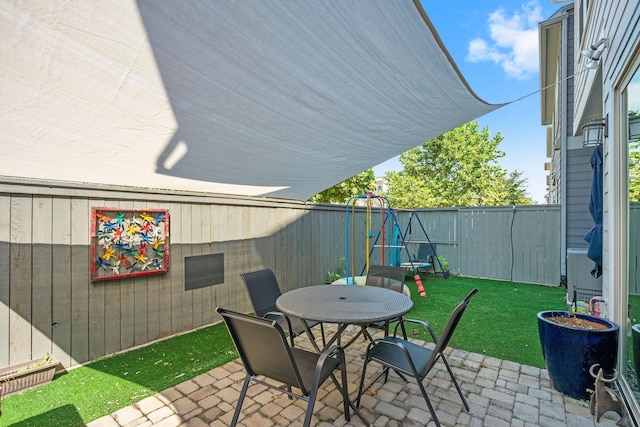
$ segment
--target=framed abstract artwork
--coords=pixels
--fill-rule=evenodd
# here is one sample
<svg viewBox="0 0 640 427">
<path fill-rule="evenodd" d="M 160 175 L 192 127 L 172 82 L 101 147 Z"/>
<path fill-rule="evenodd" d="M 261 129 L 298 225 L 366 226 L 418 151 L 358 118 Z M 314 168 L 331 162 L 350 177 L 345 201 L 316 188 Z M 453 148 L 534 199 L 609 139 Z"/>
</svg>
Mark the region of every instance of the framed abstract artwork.
<svg viewBox="0 0 640 427">
<path fill-rule="evenodd" d="M 91 259 L 90 276 L 92 281 L 112 280 L 138 276 L 165 273 L 169 267 L 169 212 L 165 209 L 124 209 L 101 207 L 94 207 L 91 212 Z"/>
</svg>

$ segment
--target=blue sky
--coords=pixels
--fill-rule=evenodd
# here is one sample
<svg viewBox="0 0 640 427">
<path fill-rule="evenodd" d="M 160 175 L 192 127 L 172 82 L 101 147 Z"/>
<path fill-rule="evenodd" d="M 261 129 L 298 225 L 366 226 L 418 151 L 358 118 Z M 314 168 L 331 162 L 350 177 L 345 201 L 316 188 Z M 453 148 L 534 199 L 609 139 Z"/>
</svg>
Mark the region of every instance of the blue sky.
<svg viewBox="0 0 640 427">
<path fill-rule="evenodd" d="M 510 0 L 460 0 L 448 1 L 422 0 L 422 4 L 447 49 L 470 86 L 479 97 L 490 103 L 500 103 L 512 101 L 539 90 L 538 23 L 547 19 L 566 3 L 553 3 L 549 0 L 516 1 Z M 510 171 L 519 169 L 528 180 L 527 193 L 536 202 L 545 204 L 546 172 L 543 167 L 546 161 L 545 128 L 540 125 L 540 95 L 536 93 L 477 119 L 481 127 L 487 126 L 492 136 L 499 131 L 504 139 L 498 148 L 507 154 L 500 161 L 501 166 Z M 401 163 L 395 158 L 374 167 L 375 176 L 382 176 L 386 170 L 402 170 Z"/>
</svg>

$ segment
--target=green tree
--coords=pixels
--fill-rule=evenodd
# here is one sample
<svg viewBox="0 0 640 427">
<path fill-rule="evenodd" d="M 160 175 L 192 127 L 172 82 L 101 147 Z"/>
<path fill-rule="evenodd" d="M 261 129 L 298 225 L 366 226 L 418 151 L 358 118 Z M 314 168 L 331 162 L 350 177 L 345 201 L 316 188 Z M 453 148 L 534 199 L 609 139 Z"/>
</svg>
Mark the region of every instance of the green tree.
<svg viewBox="0 0 640 427">
<path fill-rule="evenodd" d="M 448 132 L 402 154 L 399 159 L 404 168 L 402 172 L 388 172 L 385 176 L 389 189 L 386 193 L 393 207 L 404 208 L 463 206 L 492 206 L 518 204 L 532 204 L 524 189 L 527 181 L 519 170 L 509 173 L 498 164 L 497 160 L 506 154 L 497 148 L 503 138 L 499 132 L 491 137 L 487 126 L 480 130 L 478 121 L 472 121 Z"/>
<path fill-rule="evenodd" d="M 367 191 L 372 191 L 376 189 L 375 176 L 372 168 L 371 168 L 346 180 L 311 197 L 309 200 L 314 202 L 323 203 L 339 203 L 344 204 L 350 197 L 363 194 Z"/>
<path fill-rule="evenodd" d="M 629 147 L 629 200 L 632 202 L 640 202 L 640 142 L 637 135 L 628 135 L 631 139 L 628 141 Z M 640 123 L 640 114 L 636 111 L 628 111 L 628 120 L 630 125 L 629 128 L 636 128 L 639 121 Z"/>
<path fill-rule="evenodd" d="M 634 141 L 629 143 L 629 200 L 632 202 L 640 202 L 640 141 Z"/>
</svg>

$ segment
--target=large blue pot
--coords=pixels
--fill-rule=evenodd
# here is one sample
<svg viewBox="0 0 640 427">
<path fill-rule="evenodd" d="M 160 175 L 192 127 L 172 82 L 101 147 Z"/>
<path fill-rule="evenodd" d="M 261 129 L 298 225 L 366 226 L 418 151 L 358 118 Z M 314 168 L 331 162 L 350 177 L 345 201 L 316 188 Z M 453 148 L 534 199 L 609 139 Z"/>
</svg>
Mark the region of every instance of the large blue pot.
<svg viewBox="0 0 640 427">
<path fill-rule="evenodd" d="M 553 388 L 575 399 L 586 400 L 591 396 L 588 390 L 594 390 L 594 378 L 588 373 L 592 365 L 599 364 L 603 371 L 605 377 L 613 378 L 617 360 L 619 327 L 616 323 L 609 320 L 579 313 L 572 313 L 564 311 L 542 311 L 537 314 L 539 335 L 544 359 Z M 548 320 L 549 317 L 568 317 L 573 316 L 603 325 L 607 329 L 584 329 L 562 325 Z"/>
</svg>

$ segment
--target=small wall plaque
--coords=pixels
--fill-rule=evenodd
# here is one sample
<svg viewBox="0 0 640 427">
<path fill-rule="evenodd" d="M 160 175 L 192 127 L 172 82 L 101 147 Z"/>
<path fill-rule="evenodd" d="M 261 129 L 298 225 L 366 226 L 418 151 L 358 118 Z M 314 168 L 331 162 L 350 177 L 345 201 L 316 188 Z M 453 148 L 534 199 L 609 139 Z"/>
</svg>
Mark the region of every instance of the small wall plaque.
<svg viewBox="0 0 640 427">
<path fill-rule="evenodd" d="M 224 254 L 221 253 L 195 256 L 185 257 L 185 290 L 191 290 L 224 283 Z"/>
</svg>

